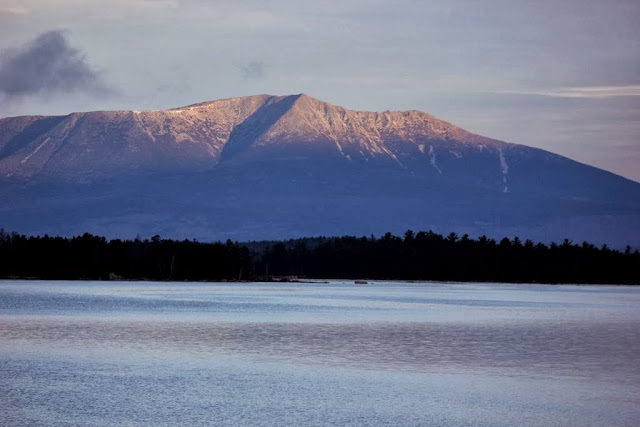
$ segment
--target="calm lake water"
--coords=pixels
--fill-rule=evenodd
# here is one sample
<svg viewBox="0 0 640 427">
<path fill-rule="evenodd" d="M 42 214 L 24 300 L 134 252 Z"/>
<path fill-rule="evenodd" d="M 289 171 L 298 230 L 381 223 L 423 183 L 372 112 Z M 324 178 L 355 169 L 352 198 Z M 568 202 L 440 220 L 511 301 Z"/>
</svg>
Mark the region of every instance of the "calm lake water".
<svg viewBox="0 0 640 427">
<path fill-rule="evenodd" d="M 364 285 L 342 282 L 298 284 L 265 284 L 29 281 L 0 281 L 0 425 L 76 425 L 80 426 L 133 425 L 165 426 L 184 425 L 259 425 L 488 426 L 559 425 L 637 426 L 640 422 L 640 287 L 570 286 L 377 282 Z"/>
</svg>

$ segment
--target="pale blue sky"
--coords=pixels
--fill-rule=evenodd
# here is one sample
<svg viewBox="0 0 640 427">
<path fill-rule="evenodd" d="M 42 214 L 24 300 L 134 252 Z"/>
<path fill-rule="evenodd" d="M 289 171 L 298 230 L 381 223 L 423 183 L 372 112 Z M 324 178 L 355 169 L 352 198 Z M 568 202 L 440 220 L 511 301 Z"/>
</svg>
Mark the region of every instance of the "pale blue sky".
<svg viewBox="0 0 640 427">
<path fill-rule="evenodd" d="M 367 110 L 423 110 L 474 132 L 495 138 L 543 148 L 640 181 L 640 3 L 636 0 L 549 0 L 423 1 L 331 0 L 316 2 L 273 0 L 0 0 L 0 117 L 27 114 L 56 114 L 99 109 L 148 109 L 169 108 L 207 100 L 263 93 L 282 94 L 304 93 L 347 108 Z M 52 52 L 48 78 L 38 76 L 43 51 Z M 27 69 L 31 60 L 34 72 L 15 71 Z"/>
</svg>

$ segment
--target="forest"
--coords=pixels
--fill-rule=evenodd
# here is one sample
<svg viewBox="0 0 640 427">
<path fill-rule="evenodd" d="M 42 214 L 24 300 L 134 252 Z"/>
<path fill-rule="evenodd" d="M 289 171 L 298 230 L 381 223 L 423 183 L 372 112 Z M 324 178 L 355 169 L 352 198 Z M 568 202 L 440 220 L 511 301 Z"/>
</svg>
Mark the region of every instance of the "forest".
<svg viewBox="0 0 640 427">
<path fill-rule="evenodd" d="M 640 253 L 628 247 L 623 251 L 584 242 L 579 244 L 569 241 L 546 244 L 517 238 L 496 240 L 483 236 L 476 239 L 451 233 L 446 236 L 429 231 L 407 231 L 402 237 L 387 233 L 380 237 L 319 237 L 267 242 L 225 242 L 205 243 L 192 240 L 172 240 L 154 236 L 150 239 L 112 240 L 86 233 L 75 237 L 27 236 L 0 231 L 0 278 L 119 280 L 216 281 L 258 281 L 320 279 L 348 279 L 489 282 L 640 284 Z"/>
</svg>

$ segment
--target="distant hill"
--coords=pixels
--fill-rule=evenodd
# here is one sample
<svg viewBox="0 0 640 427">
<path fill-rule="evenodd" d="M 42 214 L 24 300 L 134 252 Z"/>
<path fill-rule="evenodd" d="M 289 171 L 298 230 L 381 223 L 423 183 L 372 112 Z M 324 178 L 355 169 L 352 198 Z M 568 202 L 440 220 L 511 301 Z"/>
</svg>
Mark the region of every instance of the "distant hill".
<svg viewBox="0 0 640 427">
<path fill-rule="evenodd" d="M 423 112 L 356 112 L 303 95 L 280 96 L 261 95 L 208 102 L 164 111 L 119 111 L 76 113 L 65 116 L 29 116 L 0 119 L 0 226 L 6 230 L 32 234 L 74 235 L 89 232 L 110 237 L 160 236 L 178 238 L 253 240 L 325 235 L 401 233 L 408 229 L 498 237 L 516 236 L 544 241 L 568 239 L 620 246 L 640 246 L 640 184 L 613 174 L 546 151 L 478 136 Z"/>
</svg>

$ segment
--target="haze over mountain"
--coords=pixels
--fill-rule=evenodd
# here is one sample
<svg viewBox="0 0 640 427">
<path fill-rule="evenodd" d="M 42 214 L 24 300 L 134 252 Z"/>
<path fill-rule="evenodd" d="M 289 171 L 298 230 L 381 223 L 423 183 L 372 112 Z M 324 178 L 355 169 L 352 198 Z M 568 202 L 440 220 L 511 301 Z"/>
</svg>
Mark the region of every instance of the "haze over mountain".
<svg viewBox="0 0 640 427">
<path fill-rule="evenodd" d="M 322 235 L 400 233 L 408 229 L 501 237 L 505 235 L 544 241 L 567 239 L 617 245 L 640 245 L 640 184 L 546 151 L 475 135 L 421 111 L 354 112 L 304 95 L 280 96 L 261 95 L 207 102 L 164 111 L 118 111 L 75 113 L 65 116 L 29 116 L 0 119 L 0 227 L 28 234 L 77 234 L 87 231 L 112 237 L 161 236 L 180 238 L 249 240 Z"/>
</svg>

